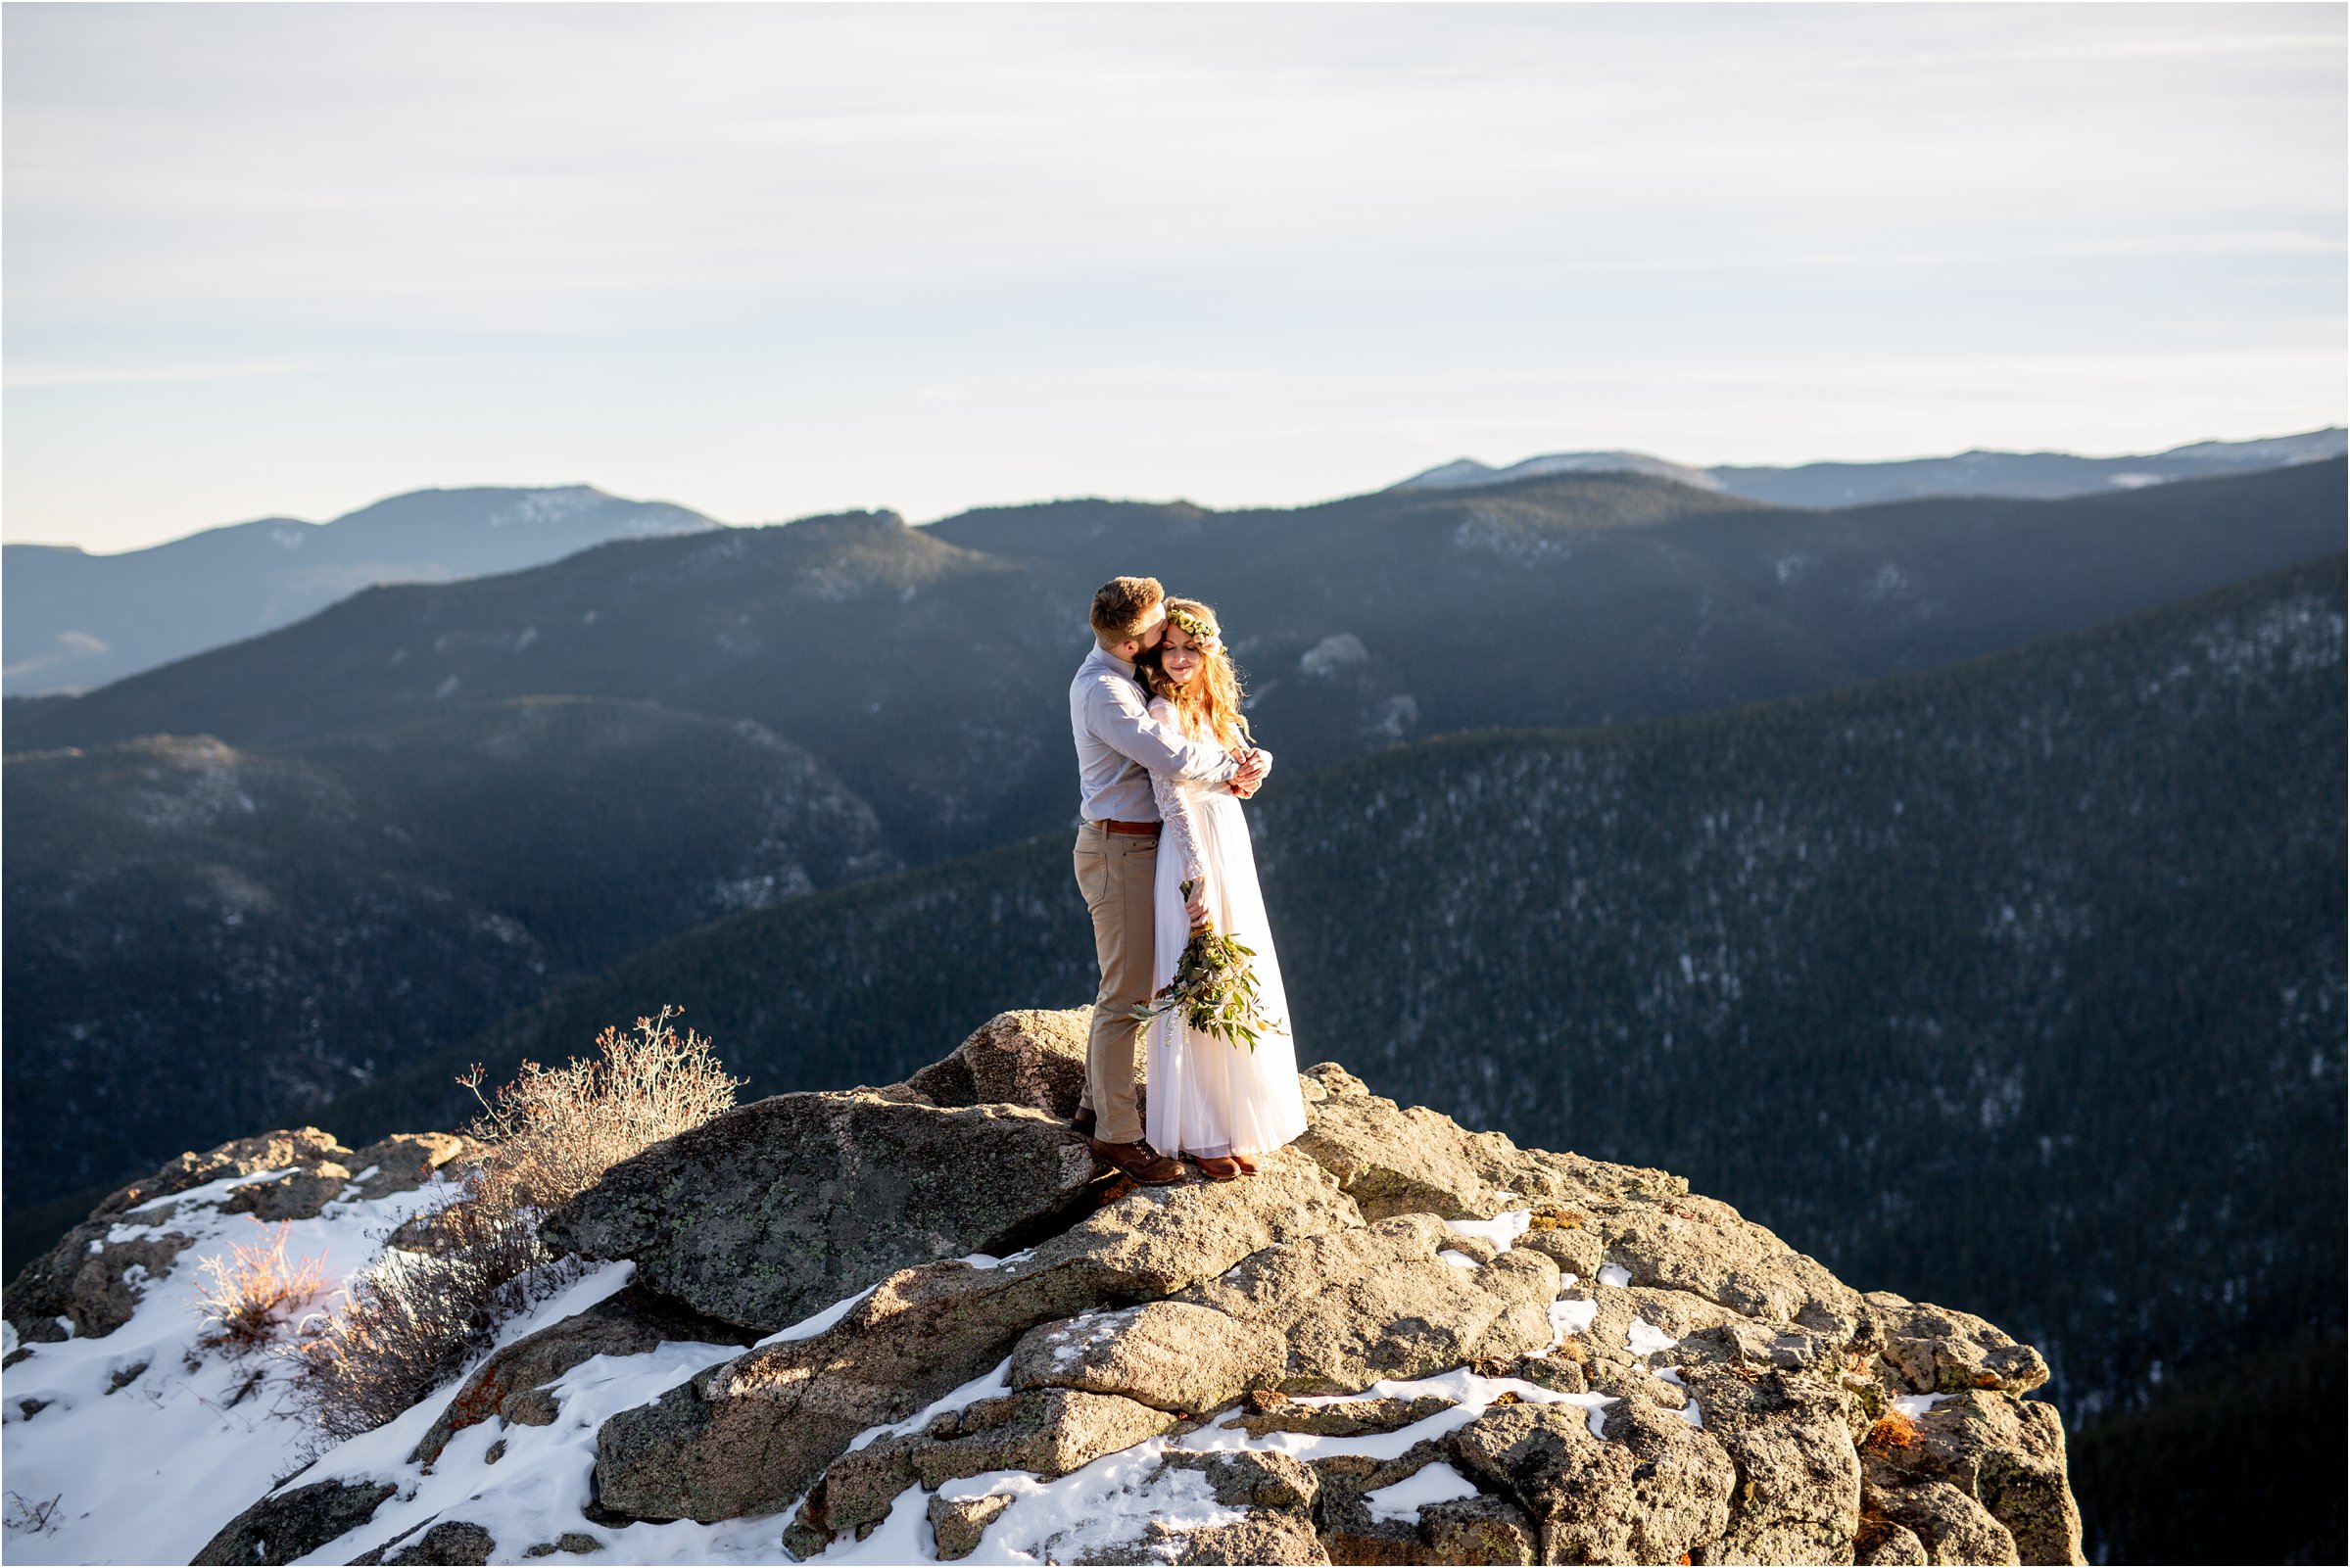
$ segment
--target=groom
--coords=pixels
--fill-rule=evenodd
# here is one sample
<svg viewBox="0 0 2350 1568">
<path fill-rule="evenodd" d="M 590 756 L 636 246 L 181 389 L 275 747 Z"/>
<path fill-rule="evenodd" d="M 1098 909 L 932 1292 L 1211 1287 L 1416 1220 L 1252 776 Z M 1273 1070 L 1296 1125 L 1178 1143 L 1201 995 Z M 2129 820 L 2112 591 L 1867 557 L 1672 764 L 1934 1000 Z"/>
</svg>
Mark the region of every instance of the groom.
<svg viewBox="0 0 2350 1568">
<path fill-rule="evenodd" d="M 1134 660 L 1161 641 L 1166 622 L 1163 586 L 1154 578 L 1118 577 L 1096 592 L 1089 615 L 1097 645 L 1082 662 L 1069 690 L 1082 799 L 1075 854 L 1076 876 L 1093 921 L 1101 979 L 1092 1017 L 1085 1084 L 1073 1124 L 1089 1137 L 1095 1156 L 1140 1182 L 1164 1185 L 1181 1176 L 1180 1164 L 1144 1141 L 1134 1083 L 1134 1049 L 1143 1024 L 1129 1014 L 1151 999 L 1154 938 L 1154 888 L 1161 823 L 1149 774 L 1226 784 L 1243 797 L 1253 793 L 1271 768 L 1271 753 L 1255 749 L 1236 757 L 1210 741 L 1191 741 L 1149 716 Z"/>
</svg>

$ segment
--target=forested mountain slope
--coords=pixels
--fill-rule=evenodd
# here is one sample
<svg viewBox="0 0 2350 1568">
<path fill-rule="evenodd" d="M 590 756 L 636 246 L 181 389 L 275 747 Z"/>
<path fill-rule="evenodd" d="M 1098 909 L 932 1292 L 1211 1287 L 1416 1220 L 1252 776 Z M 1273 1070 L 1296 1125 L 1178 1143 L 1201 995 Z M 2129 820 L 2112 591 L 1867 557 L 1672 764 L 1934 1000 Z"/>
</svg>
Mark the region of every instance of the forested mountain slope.
<svg viewBox="0 0 2350 1568">
<path fill-rule="evenodd" d="M 4 1016 L 9 1040 L 4 1175 L 16 1209 L 290 1116 L 468 1034 L 565 976 L 596 970 L 679 929 L 896 867 L 869 809 L 817 761 L 754 725 L 674 713 L 651 704 L 566 697 L 510 701 L 427 715 L 378 733 L 268 749 L 168 736 L 9 758 Z"/>
</svg>

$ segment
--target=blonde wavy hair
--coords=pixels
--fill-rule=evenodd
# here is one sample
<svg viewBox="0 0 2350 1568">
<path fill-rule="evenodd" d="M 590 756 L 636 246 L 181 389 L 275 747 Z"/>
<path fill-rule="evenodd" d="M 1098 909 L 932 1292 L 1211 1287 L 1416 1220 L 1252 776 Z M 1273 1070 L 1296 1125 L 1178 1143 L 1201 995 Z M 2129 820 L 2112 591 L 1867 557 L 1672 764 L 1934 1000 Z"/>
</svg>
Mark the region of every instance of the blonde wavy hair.
<svg viewBox="0 0 2350 1568">
<path fill-rule="evenodd" d="M 1167 676 L 1161 663 L 1165 641 L 1137 661 L 1151 691 L 1173 701 L 1185 728 L 1193 735 L 1211 736 L 1230 751 L 1252 744 L 1249 722 L 1241 710 L 1242 681 L 1223 641 L 1220 624 L 1212 607 L 1196 599 L 1169 596 L 1164 605 L 1172 628 L 1179 616 L 1203 626 L 1219 645 L 1203 651 L 1203 666 L 1188 685 L 1177 685 Z"/>
</svg>

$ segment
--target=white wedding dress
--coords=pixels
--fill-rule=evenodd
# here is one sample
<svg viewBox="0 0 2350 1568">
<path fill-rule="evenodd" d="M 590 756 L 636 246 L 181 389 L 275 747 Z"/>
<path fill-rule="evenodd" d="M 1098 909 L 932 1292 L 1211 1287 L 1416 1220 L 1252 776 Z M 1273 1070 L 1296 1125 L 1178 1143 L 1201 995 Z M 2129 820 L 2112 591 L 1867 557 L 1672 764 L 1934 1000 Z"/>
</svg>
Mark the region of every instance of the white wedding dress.
<svg viewBox="0 0 2350 1568">
<path fill-rule="evenodd" d="M 1157 861 L 1154 907 L 1153 993 L 1171 982 L 1191 928 L 1180 884 L 1187 876 L 1205 876 L 1208 914 L 1215 927 L 1255 950 L 1251 963 L 1261 1016 L 1275 1026 L 1261 1031 L 1254 1051 L 1192 1028 L 1175 1010 L 1153 1019 L 1146 1032 L 1146 1140 L 1169 1156 L 1251 1156 L 1282 1147 L 1307 1127 L 1287 1001 L 1262 896 L 1241 800 L 1224 784 L 1172 780 L 1153 774 L 1152 783 L 1165 826 Z M 1148 706 L 1154 719 L 1178 731 L 1183 728 L 1170 699 L 1155 695 Z"/>
</svg>

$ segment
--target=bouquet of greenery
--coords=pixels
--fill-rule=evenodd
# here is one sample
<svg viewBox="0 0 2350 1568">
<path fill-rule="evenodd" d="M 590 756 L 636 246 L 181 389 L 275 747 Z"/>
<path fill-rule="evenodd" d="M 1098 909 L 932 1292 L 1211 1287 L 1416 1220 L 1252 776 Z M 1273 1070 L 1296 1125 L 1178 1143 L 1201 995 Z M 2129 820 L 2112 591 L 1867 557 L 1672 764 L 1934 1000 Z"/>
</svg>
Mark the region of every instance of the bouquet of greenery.
<svg viewBox="0 0 2350 1568">
<path fill-rule="evenodd" d="M 1168 1012 L 1179 1010 L 1191 1027 L 1254 1051 L 1261 1031 L 1280 1028 L 1279 1021 L 1267 1021 L 1258 1015 L 1258 989 L 1249 964 L 1255 950 L 1207 925 L 1193 930 L 1179 958 L 1173 980 L 1157 992 L 1152 1005 L 1129 1009 L 1130 1016 L 1146 1022 Z M 1180 886 L 1187 901 L 1195 883 L 1187 879 Z"/>
</svg>

